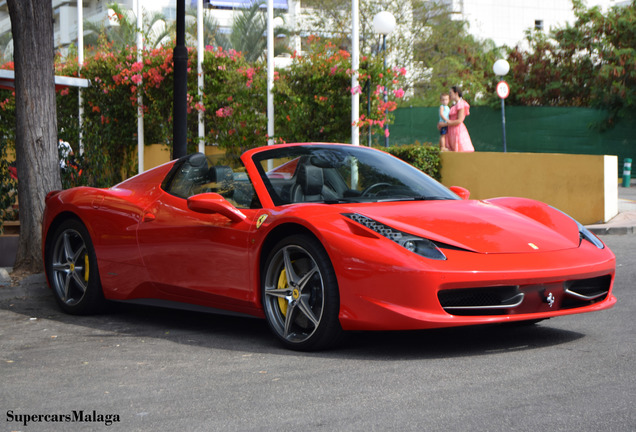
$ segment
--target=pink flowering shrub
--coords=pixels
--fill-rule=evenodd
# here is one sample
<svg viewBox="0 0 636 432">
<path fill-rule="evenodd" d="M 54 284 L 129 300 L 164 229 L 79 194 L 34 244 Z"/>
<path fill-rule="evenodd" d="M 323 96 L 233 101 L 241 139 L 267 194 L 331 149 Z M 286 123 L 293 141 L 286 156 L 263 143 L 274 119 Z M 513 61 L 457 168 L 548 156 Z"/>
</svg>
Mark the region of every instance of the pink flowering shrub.
<svg viewBox="0 0 636 432">
<path fill-rule="evenodd" d="M 82 91 L 84 106 L 82 132 L 86 158 L 83 162 L 86 174 L 79 182 L 99 186 L 111 185 L 136 172 L 138 95 L 142 95 L 142 109 L 144 117 L 144 137 L 146 143 L 171 143 L 173 123 L 173 49 L 166 47 L 144 51 L 142 61 L 138 62 L 135 47 L 128 47 L 117 53 L 105 47 L 101 51 L 85 59 L 80 75 L 90 80 L 91 85 Z M 266 144 L 266 102 L 264 90 L 265 73 L 262 65 L 248 64 L 240 53 L 208 47 L 204 55 L 205 88 L 203 98 L 198 97 L 196 69 L 196 52 L 189 49 L 188 64 L 188 152 L 196 151 L 198 144 L 198 112 L 205 114 L 206 143 L 242 149 Z M 61 138 L 69 142 L 77 151 L 79 146 L 78 91 L 75 87 L 58 90 L 58 119 Z M 78 60 L 72 59 L 56 65 L 56 74 L 78 77 Z"/>
<path fill-rule="evenodd" d="M 88 184 L 96 186 L 110 186 L 136 172 L 138 96 L 142 96 L 145 143 L 171 143 L 173 124 L 173 51 L 172 46 L 143 51 L 142 61 L 137 61 L 136 47 L 126 47 L 119 52 L 104 44 L 93 54 L 86 57 L 80 74 L 77 59 L 56 60 L 56 74 L 90 79 L 90 86 L 82 90 L 83 106 L 82 136 L 85 153 L 81 163 L 85 174 L 73 184 Z M 349 53 L 315 37 L 310 37 L 310 45 L 305 56 L 295 56 L 290 67 L 276 71 L 274 90 L 275 100 L 276 142 L 316 141 L 349 142 L 351 130 L 351 94 L 360 94 L 360 118 L 361 136 L 371 130 L 378 141 L 382 136 L 384 126 L 397 106 L 395 100 L 405 96 L 401 83 L 406 70 L 396 68 L 383 69 L 381 57 L 361 58 L 358 87 L 351 89 L 351 59 Z M 237 155 L 245 149 L 267 144 L 266 65 L 262 62 L 248 63 L 240 52 L 213 47 L 206 47 L 203 66 L 205 83 L 203 94 L 200 98 L 197 89 L 196 52 L 189 48 L 187 100 L 188 152 L 196 151 L 198 143 L 198 114 L 202 112 L 205 122 L 205 144 L 234 149 Z M 70 143 L 79 155 L 78 88 L 66 88 L 57 91 L 59 136 Z M 1 123 L 14 111 L 9 95 L 0 92 Z M 368 98 L 372 110 L 367 114 Z M 388 103 L 383 100 L 386 88 Z M 10 129 L 5 135 L 10 138 L 12 133 Z"/>
<path fill-rule="evenodd" d="M 0 89 L 0 235 L 3 231 L 3 221 L 15 220 L 17 216 L 15 209 L 17 184 L 12 176 L 7 156 L 15 151 L 14 133 L 15 135 L 15 95 L 13 91 Z M 11 62 L 0 66 L 3 69 L 13 69 L 13 63 Z"/>
<path fill-rule="evenodd" d="M 360 96 L 360 132 L 363 137 L 370 131 L 374 134 L 384 134 L 383 127 L 397 106 L 395 100 L 404 97 L 404 91 L 400 86 L 406 70 L 390 68 L 383 72 L 382 57 L 368 58 L 361 58 L 358 81 L 361 84 L 351 89 L 351 61 L 350 54 L 329 42 L 323 43 L 319 37 L 309 37 L 309 50 L 302 56 L 295 55 L 294 60 L 288 69 L 279 71 L 279 77 L 274 86 L 276 117 L 275 131 L 278 138 L 287 142 L 316 141 L 351 142 L 351 95 L 357 92 Z M 391 89 L 388 94 L 389 103 L 383 101 L 385 87 Z M 370 97 L 371 111 L 367 113 L 367 102 Z M 373 90 L 370 95 L 366 90 L 370 85 Z"/>
<path fill-rule="evenodd" d="M 202 103 L 206 110 L 205 117 L 206 143 L 215 144 L 225 148 L 232 148 L 236 149 L 235 153 L 240 153 L 245 149 L 267 144 L 266 131 L 267 126 L 266 109 L 266 70 L 263 63 L 248 63 L 241 54 L 233 50 L 225 51 L 219 47 L 215 48 L 209 47 L 204 56 L 205 88 Z"/>
</svg>

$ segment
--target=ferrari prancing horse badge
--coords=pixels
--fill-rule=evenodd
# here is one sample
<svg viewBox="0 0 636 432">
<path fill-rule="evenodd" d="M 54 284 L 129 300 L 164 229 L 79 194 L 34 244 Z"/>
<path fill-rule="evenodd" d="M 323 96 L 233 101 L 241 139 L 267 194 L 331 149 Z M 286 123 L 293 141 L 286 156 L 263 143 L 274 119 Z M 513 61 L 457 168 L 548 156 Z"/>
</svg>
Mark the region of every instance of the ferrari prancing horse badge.
<svg viewBox="0 0 636 432">
<path fill-rule="evenodd" d="M 268 215 L 266 214 L 262 214 L 257 220 L 256 225 L 256 227 L 258 230 L 265 221 L 268 217 Z"/>
</svg>

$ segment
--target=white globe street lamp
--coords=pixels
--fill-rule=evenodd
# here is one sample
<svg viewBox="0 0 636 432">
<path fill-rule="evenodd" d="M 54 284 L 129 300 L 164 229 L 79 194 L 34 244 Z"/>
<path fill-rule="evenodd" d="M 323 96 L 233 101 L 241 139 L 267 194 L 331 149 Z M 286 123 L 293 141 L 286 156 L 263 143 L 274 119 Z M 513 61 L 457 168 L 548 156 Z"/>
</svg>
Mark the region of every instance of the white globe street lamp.
<svg viewBox="0 0 636 432">
<path fill-rule="evenodd" d="M 508 96 L 510 92 L 508 84 L 503 80 L 503 76 L 504 76 L 509 72 L 510 68 L 509 63 L 504 59 L 499 59 L 494 63 L 493 67 L 493 71 L 500 79 L 497 85 L 497 93 L 501 100 L 502 116 L 503 147 L 504 152 L 507 152 L 506 134 L 505 121 L 505 105 L 504 100 Z"/>
<path fill-rule="evenodd" d="M 376 14 L 373 19 L 373 25 L 375 33 L 381 34 L 385 36 L 389 34 L 395 29 L 396 25 L 396 19 L 389 11 L 383 11 Z"/>
<path fill-rule="evenodd" d="M 273 25 L 274 29 L 281 27 L 284 25 L 284 20 L 282 17 L 278 16 L 273 19 Z"/>
<path fill-rule="evenodd" d="M 494 63 L 493 67 L 493 71 L 495 75 L 503 77 L 504 76 L 509 72 L 510 68 L 509 63 L 504 59 L 499 59 Z"/>
<path fill-rule="evenodd" d="M 383 41 L 382 50 L 384 54 L 384 69 L 386 72 L 386 36 L 394 30 L 396 26 L 396 19 L 389 11 L 381 11 L 374 16 L 373 21 L 374 32 L 383 36 Z M 385 122 L 385 147 L 389 147 L 388 128 L 388 122 Z M 388 101 L 388 95 L 386 86 L 385 85 L 384 94 L 384 99 L 385 105 Z M 388 108 L 385 112 L 388 117 Z"/>
</svg>

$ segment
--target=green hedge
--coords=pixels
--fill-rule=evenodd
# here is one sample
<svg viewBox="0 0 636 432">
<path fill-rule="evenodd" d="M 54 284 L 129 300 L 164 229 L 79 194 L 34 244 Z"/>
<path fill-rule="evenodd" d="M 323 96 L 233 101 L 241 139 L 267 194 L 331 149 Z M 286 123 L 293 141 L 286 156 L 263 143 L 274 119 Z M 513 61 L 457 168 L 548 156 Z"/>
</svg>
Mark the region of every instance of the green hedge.
<svg viewBox="0 0 636 432">
<path fill-rule="evenodd" d="M 403 160 L 419 169 L 435 179 L 441 181 L 441 161 L 439 148 L 429 143 L 421 144 L 416 141 L 414 145 L 394 146 L 381 149 Z"/>
</svg>

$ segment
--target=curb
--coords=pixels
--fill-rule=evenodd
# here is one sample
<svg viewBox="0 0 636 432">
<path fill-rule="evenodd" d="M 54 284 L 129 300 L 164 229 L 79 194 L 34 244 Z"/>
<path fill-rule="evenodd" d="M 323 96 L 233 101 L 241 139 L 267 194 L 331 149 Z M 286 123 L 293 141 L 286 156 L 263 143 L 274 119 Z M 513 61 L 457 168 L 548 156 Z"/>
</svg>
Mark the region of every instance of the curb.
<svg viewBox="0 0 636 432">
<path fill-rule="evenodd" d="M 588 226 L 587 229 L 591 232 L 597 235 L 631 235 L 636 234 L 636 227 L 632 226 L 619 226 L 615 227 L 593 226 Z"/>
</svg>

